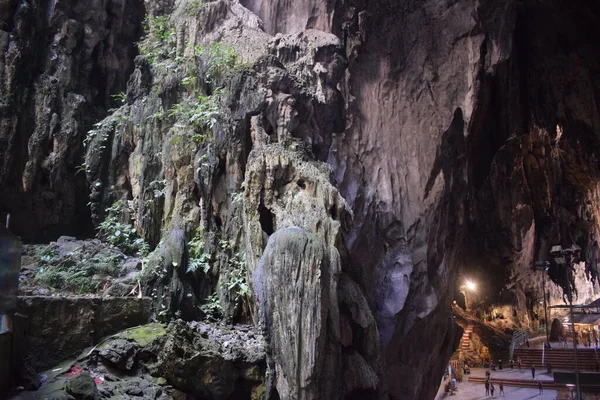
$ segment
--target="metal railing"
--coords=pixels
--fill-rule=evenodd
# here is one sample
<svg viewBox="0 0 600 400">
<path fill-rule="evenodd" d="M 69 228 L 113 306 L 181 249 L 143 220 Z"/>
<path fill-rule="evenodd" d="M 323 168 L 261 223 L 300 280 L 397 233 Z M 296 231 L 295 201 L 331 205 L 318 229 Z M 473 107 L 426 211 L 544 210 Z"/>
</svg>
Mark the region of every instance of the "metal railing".
<svg viewBox="0 0 600 400">
<path fill-rule="evenodd" d="M 525 331 L 519 330 L 515 330 L 517 331 L 514 331 L 511 343 L 510 350 L 510 358 L 512 361 L 514 354 L 514 350 L 523 344 L 529 337 L 528 333 Z"/>
<path fill-rule="evenodd" d="M 546 346 L 545 343 L 542 349 L 542 365 L 545 365 L 545 352 Z"/>
</svg>

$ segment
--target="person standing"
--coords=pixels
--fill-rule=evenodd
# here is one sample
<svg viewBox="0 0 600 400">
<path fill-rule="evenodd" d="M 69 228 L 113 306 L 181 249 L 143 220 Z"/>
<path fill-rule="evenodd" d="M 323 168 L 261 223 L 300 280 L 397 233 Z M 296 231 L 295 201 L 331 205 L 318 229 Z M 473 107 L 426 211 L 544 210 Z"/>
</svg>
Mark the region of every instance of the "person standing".
<svg viewBox="0 0 600 400">
<path fill-rule="evenodd" d="M 541 380 L 538 380 L 538 386 L 539 394 L 542 394 L 543 392 L 543 388 Z"/>
<path fill-rule="evenodd" d="M 494 385 L 491 381 L 490 383 L 490 391 L 492 398 L 494 395 L 494 393 L 495 389 Z"/>
<path fill-rule="evenodd" d="M 511 359 L 509 363 L 510 365 L 510 369 L 513 370 L 514 366 L 514 360 Z"/>
<path fill-rule="evenodd" d="M 501 380 L 499 383 L 499 393 L 502 397 L 503 396 L 505 395 L 504 390 L 504 386 Z"/>
<path fill-rule="evenodd" d="M 490 384 L 489 380 L 486 379 L 485 384 L 485 391 L 486 391 L 485 395 L 488 396 L 490 392 Z"/>
<path fill-rule="evenodd" d="M 533 379 L 535 379 L 535 366 L 532 364 L 531 368 L 532 378 Z"/>
</svg>

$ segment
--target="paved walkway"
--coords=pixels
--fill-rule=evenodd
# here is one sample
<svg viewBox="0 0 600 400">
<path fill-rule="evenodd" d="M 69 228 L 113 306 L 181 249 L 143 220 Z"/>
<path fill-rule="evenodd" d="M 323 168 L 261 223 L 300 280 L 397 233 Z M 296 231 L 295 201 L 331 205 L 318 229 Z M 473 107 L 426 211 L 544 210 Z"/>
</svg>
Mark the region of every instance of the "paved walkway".
<svg viewBox="0 0 600 400">
<path fill-rule="evenodd" d="M 483 383 L 468 383 L 469 374 L 465 376 L 462 383 L 458 383 L 458 390 L 455 396 L 447 396 L 446 399 L 465 400 L 492 399 L 500 399 L 504 398 L 512 400 L 525 400 L 529 399 L 542 400 L 556 400 L 556 390 L 545 390 L 540 395 L 538 389 L 521 388 L 512 386 L 505 386 L 505 396 L 500 395 L 497 383 L 503 379 L 516 379 L 531 380 L 531 370 L 523 368 L 521 372 L 517 369 L 512 370 L 492 371 L 491 376 L 492 381 L 495 382 L 496 390 L 494 396 L 485 396 L 485 389 Z M 544 372 L 540 374 L 536 370 L 536 380 L 553 380 L 552 376 Z M 478 368 L 473 368 L 470 376 L 485 376 L 486 369 Z"/>
<path fill-rule="evenodd" d="M 512 370 L 510 368 L 501 370 L 491 371 L 491 377 L 492 381 L 498 381 L 504 379 L 513 379 L 532 380 L 531 369 L 523 367 L 521 371 L 516 367 Z M 535 380 L 553 380 L 552 374 L 548 374 L 546 369 L 536 368 Z M 471 368 L 471 376 L 484 377 L 487 369 L 481 368 Z M 464 376 L 469 378 L 469 375 Z"/>
<path fill-rule="evenodd" d="M 459 384 L 459 388 L 455 396 L 448 396 L 444 399 L 451 400 L 467 400 L 492 399 L 526 400 L 530 399 L 541 400 L 556 400 L 556 391 L 552 390 L 544 390 L 543 394 L 539 394 L 538 389 L 531 389 L 505 386 L 505 396 L 500 395 L 497 386 L 495 396 L 485 396 L 485 389 L 483 384 L 466 383 L 464 382 Z"/>
</svg>

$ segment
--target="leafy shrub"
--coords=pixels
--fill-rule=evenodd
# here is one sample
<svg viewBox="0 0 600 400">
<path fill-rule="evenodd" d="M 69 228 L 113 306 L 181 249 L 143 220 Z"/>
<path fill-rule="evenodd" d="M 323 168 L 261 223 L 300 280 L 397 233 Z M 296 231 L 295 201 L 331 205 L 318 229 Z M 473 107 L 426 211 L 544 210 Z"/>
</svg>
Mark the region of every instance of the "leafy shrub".
<svg viewBox="0 0 600 400">
<path fill-rule="evenodd" d="M 173 117 L 194 129 L 195 133 L 191 138 L 198 143 L 204 143 L 206 136 L 203 132 L 211 131 L 218 120 L 220 116 L 219 103 L 219 96 L 223 91 L 219 91 L 210 96 L 200 96 L 188 100 L 182 103 L 175 104 L 169 109 L 168 116 Z"/>
<path fill-rule="evenodd" d="M 217 320 L 223 316 L 223 310 L 221 306 L 218 294 L 215 292 L 206 298 L 204 304 L 200 308 L 202 312 L 206 315 L 207 319 Z"/>
<path fill-rule="evenodd" d="M 158 16 L 154 17 L 146 18 L 144 25 L 145 36 L 141 41 L 137 43 L 140 54 L 144 55 L 150 64 L 153 65 L 162 60 L 175 57 L 176 50 L 175 35 L 175 30 L 168 16 Z"/>
<path fill-rule="evenodd" d="M 250 288 L 247 282 L 247 267 L 245 258 L 245 254 L 241 254 L 238 252 L 234 252 L 230 244 L 227 240 L 220 240 L 220 250 L 228 256 L 227 261 L 228 265 L 226 279 L 227 289 L 233 294 L 235 302 L 240 302 L 245 306 L 250 304 Z"/>
<path fill-rule="evenodd" d="M 125 122 L 129 121 L 129 112 L 130 110 L 127 104 L 116 109 L 108 110 L 112 112 L 112 114 L 100 121 L 94 124 L 94 129 L 89 130 L 87 133 L 83 143 L 85 147 L 97 137 L 100 137 L 100 146 L 99 150 L 103 150 L 108 139 L 111 133 Z"/>
<path fill-rule="evenodd" d="M 37 253 L 37 267 L 33 280 L 34 283 L 50 290 L 63 290 L 70 291 L 80 294 L 97 292 L 110 276 L 117 276 L 119 272 L 118 261 L 119 263 L 119 256 L 114 254 L 110 255 L 97 254 L 91 257 L 81 252 L 75 252 L 59 255 L 53 245 L 49 245 Z"/>
<path fill-rule="evenodd" d="M 208 83 L 215 83 L 219 80 L 222 79 L 234 69 L 242 64 L 242 60 L 232 46 L 217 41 L 212 43 L 208 46 L 198 46 L 195 51 L 195 54 L 200 57 L 205 68 L 205 78 Z"/>
<path fill-rule="evenodd" d="M 107 214 L 105 219 L 98 228 L 99 232 L 97 237 L 118 248 L 126 254 L 143 256 L 147 255 L 149 248 L 148 244 L 141 238 L 137 235 L 137 231 L 131 224 L 121 222 L 121 218 L 124 212 L 124 206 L 122 202 L 118 201 L 105 210 Z"/>
<path fill-rule="evenodd" d="M 204 246 L 203 229 L 197 228 L 191 240 L 187 242 L 189 256 L 187 270 L 188 273 L 194 273 L 200 268 L 204 273 L 208 273 L 210 269 L 211 265 L 211 255 L 204 252 Z"/>
<path fill-rule="evenodd" d="M 127 99 L 127 94 L 124 92 L 120 92 L 117 94 L 111 95 L 111 97 L 121 105 L 123 105 L 126 103 Z"/>
<path fill-rule="evenodd" d="M 204 4 L 204 2 L 200 0 L 193 0 L 186 5 L 185 10 L 186 12 L 191 13 L 196 13 Z"/>
</svg>

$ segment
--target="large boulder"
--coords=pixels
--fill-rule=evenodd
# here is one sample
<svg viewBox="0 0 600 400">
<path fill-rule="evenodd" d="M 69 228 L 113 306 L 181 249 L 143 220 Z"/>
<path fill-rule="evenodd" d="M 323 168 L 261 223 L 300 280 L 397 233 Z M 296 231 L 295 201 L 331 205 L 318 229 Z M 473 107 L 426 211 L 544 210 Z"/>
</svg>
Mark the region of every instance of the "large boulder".
<svg viewBox="0 0 600 400">
<path fill-rule="evenodd" d="M 240 398 L 256 390 L 264 384 L 266 368 L 265 357 L 265 344 L 262 336 L 250 327 L 240 327 L 230 328 L 202 323 L 186 323 L 179 320 L 169 324 L 166 335 L 155 348 L 156 362 L 151 370 L 154 375 L 164 377 L 173 386 L 187 393 L 206 398 L 217 400 Z"/>
<path fill-rule="evenodd" d="M 71 379 L 67 382 L 65 390 L 69 394 L 75 397 L 75 399 L 82 400 L 95 400 L 98 398 L 98 394 L 96 384 L 93 378 L 87 373 L 81 373 L 81 374 Z"/>
</svg>

